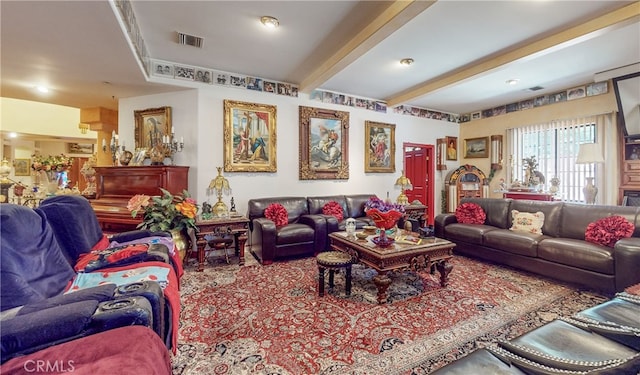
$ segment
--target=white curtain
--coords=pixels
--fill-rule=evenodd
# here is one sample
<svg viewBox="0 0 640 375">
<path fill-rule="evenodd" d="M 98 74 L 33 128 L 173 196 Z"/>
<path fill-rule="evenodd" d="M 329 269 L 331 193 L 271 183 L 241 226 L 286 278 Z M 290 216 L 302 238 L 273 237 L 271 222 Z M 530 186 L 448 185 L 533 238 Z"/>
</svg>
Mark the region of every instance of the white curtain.
<svg viewBox="0 0 640 375">
<path fill-rule="evenodd" d="M 582 190 L 586 183 L 586 177 L 595 177 L 594 184 L 598 187 L 597 204 L 617 204 L 616 200 L 619 176 L 617 149 L 618 136 L 614 113 L 610 113 L 580 118 L 557 120 L 548 123 L 529 125 L 507 130 L 507 146 L 509 162 L 506 173 L 508 183 L 512 183 L 516 180 L 522 182 L 524 178 L 523 158 L 536 157 L 538 168 L 545 178 L 544 188 L 548 191 L 551 178 L 556 177 L 560 180 L 560 189 L 556 198 L 567 201 L 584 202 Z M 580 143 L 600 143 L 607 163 L 575 165 Z"/>
</svg>

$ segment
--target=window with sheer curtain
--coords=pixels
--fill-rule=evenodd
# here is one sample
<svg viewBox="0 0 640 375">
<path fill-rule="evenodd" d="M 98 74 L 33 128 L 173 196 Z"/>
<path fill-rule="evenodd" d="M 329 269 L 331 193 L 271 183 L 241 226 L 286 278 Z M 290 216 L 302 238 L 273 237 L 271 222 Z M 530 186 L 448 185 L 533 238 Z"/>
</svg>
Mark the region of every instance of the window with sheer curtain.
<svg viewBox="0 0 640 375">
<path fill-rule="evenodd" d="M 602 180 L 596 164 L 576 164 L 580 143 L 596 143 L 599 137 L 598 118 L 592 117 L 555 121 L 545 124 L 531 125 L 507 130 L 507 148 L 510 159 L 510 168 L 507 168 L 507 181 L 524 181 L 525 172 L 523 159 L 534 156 L 539 164 L 537 169 L 544 177 L 544 182 L 541 187 L 544 191 L 548 191 L 551 186 L 550 180 L 555 177 L 559 180 L 559 189 L 556 195 L 557 199 L 574 202 L 584 201 L 582 189 L 585 185 L 587 177 L 595 177 L 596 181 Z"/>
</svg>

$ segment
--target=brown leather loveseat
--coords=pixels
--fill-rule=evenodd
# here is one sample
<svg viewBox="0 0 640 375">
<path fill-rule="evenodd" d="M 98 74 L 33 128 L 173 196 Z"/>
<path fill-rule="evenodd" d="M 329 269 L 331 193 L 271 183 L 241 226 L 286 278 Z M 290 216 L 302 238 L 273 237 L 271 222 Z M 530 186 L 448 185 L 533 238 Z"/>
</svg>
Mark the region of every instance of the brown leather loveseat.
<svg viewBox="0 0 640 375">
<path fill-rule="evenodd" d="M 435 235 L 456 242 L 456 252 L 525 270 L 566 282 L 582 285 L 597 290 L 608 292 L 619 292 L 628 286 L 640 283 L 640 208 L 634 207 L 574 204 L 561 202 L 550 202 L 489 198 L 464 198 L 461 203 L 471 202 L 480 205 L 486 214 L 485 224 L 459 224 L 454 213 L 438 215 L 435 220 Z M 613 248 L 585 241 L 585 230 L 591 222 L 613 215 L 622 216 L 636 226 L 632 237 L 619 240 Z M 540 211 L 544 213 L 544 223 L 541 235 L 508 230 L 512 225 L 512 210 L 534 213 Z"/>
</svg>

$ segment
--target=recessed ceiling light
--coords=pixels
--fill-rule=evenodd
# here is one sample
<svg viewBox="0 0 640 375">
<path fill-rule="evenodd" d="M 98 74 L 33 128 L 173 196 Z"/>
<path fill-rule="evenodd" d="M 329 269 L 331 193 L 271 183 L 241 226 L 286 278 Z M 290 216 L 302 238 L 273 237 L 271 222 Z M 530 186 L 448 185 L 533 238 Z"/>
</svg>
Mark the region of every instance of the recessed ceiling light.
<svg viewBox="0 0 640 375">
<path fill-rule="evenodd" d="M 414 59 L 410 58 L 405 58 L 400 60 L 400 64 L 404 66 L 409 66 L 413 64 L 414 63 Z"/>
<path fill-rule="evenodd" d="M 46 87 L 42 86 L 36 86 L 36 90 L 42 93 L 48 93 L 49 91 L 50 90 Z"/>
<path fill-rule="evenodd" d="M 260 20 L 263 25 L 268 28 L 273 29 L 279 27 L 279 22 L 277 18 L 269 16 L 262 16 Z"/>
<path fill-rule="evenodd" d="M 519 79 L 510 79 L 506 81 L 507 84 L 512 85 L 516 85 L 519 81 Z"/>
</svg>

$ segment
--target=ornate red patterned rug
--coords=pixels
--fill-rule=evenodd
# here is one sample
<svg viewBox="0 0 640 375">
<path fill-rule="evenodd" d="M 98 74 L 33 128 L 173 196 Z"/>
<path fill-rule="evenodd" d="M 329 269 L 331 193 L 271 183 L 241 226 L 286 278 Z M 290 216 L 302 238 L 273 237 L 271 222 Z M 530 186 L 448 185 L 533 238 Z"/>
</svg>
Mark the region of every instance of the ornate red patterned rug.
<svg viewBox="0 0 640 375">
<path fill-rule="evenodd" d="M 585 292 L 522 272 L 458 256 L 452 259 L 453 268 L 447 288 L 440 287 L 437 276 L 428 273 L 398 272 L 392 274 L 393 282 L 389 289 L 389 303 L 380 306 L 376 302 L 376 288 L 372 281 L 375 271 L 360 265 L 354 265 L 352 295 L 344 295 L 344 274 L 336 275 L 336 287 L 322 298 L 317 295 L 317 269 L 314 258 L 295 260 L 264 266 L 251 262 L 243 267 L 223 265 L 208 266 L 201 274 L 188 267 L 181 283 L 182 309 L 180 320 L 178 353 L 173 359 L 173 374 L 326 374 L 425 374 L 479 347 L 501 338 L 513 337 L 562 315 L 566 316 L 604 301 L 605 297 Z"/>
</svg>

